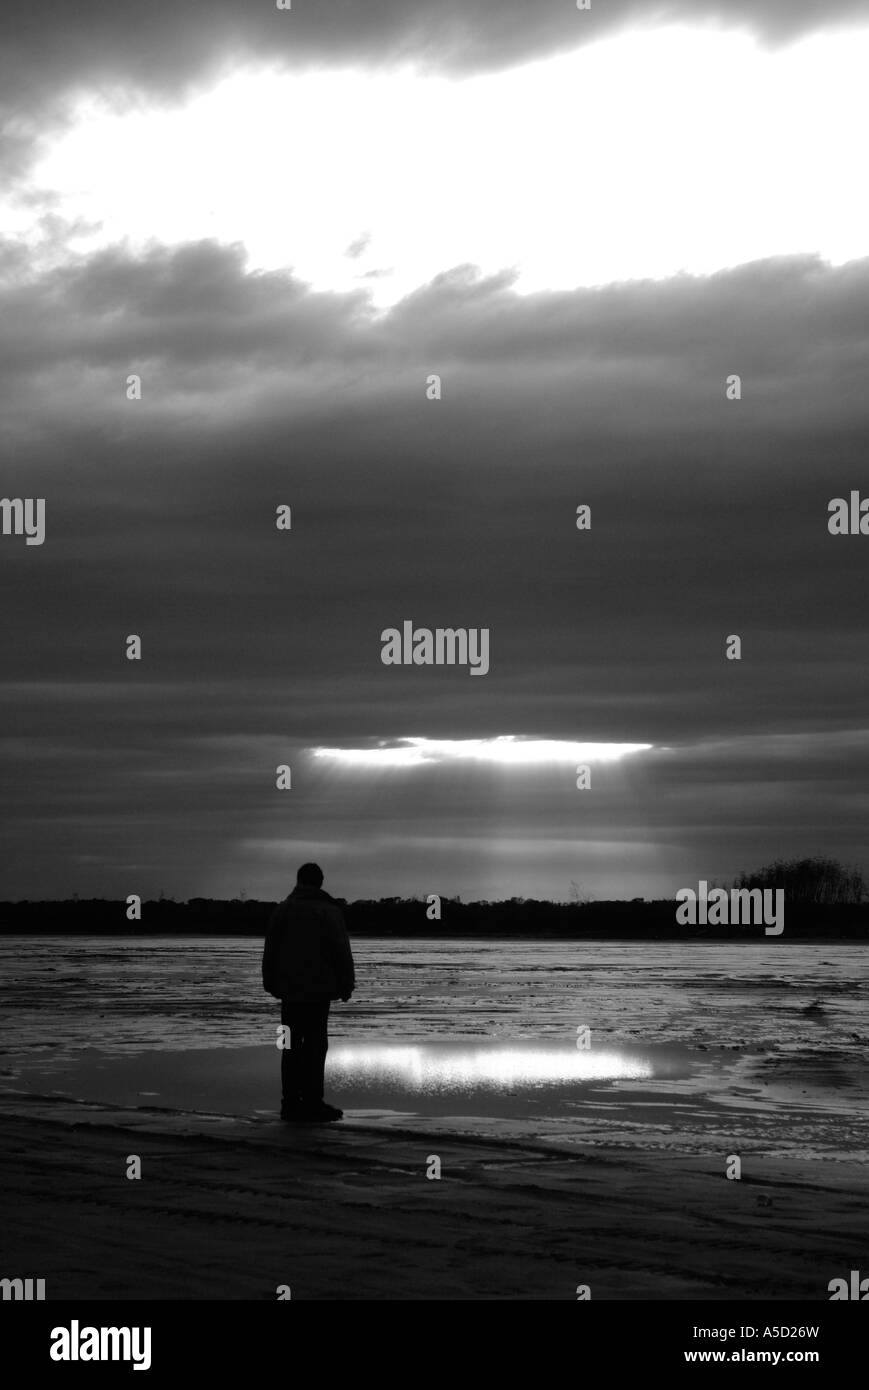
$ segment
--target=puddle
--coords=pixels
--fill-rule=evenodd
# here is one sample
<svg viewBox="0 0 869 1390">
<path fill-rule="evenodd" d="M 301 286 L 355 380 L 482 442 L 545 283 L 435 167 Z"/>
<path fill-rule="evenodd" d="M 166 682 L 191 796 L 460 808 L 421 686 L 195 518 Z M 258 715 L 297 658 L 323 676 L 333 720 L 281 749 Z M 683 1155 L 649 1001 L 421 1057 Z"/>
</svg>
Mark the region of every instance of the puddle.
<svg viewBox="0 0 869 1390">
<path fill-rule="evenodd" d="M 633 1091 L 648 1083 L 689 1077 L 699 1065 L 708 1065 L 708 1056 L 694 1058 L 687 1049 L 600 1047 L 586 1050 L 524 1040 L 508 1046 L 498 1042 L 409 1044 L 334 1043 L 327 1057 L 327 1095 L 348 1110 L 392 1110 L 417 1113 L 516 1116 L 531 1113 L 556 1115 L 576 1105 L 593 1088 L 595 1092 L 625 1084 Z M 91 1048 L 27 1061 L 5 1089 L 43 1092 L 64 1083 L 64 1094 L 99 1103 L 137 1106 L 156 1101 L 160 1108 L 234 1114 L 272 1113 L 279 1094 L 280 1054 L 276 1047 L 250 1047 L 148 1052 L 117 1058 Z"/>
</svg>

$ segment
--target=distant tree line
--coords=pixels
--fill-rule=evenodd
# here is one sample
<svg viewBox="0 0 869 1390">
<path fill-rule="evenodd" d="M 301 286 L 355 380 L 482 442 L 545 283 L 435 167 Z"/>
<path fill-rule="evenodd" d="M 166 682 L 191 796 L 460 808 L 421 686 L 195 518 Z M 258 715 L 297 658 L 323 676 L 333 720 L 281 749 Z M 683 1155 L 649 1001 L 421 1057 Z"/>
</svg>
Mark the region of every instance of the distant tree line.
<svg viewBox="0 0 869 1390">
<path fill-rule="evenodd" d="M 867 885 L 860 869 L 847 867 L 836 860 L 820 856 L 791 860 L 778 859 L 751 873 L 743 872 L 735 882 L 734 887 L 750 889 L 759 888 L 783 889 L 785 894 L 785 902 L 788 907 L 800 904 L 811 905 L 855 904 L 867 901 Z"/>
<path fill-rule="evenodd" d="M 440 919 L 431 920 L 427 898 L 394 898 L 342 902 L 351 937 L 542 939 L 677 940 L 702 938 L 731 941 L 765 941 L 763 927 L 682 926 L 676 923 L 674 899 L 554 902 L 516 897 L 503 901 L 466 902 L 445 896 L 440 899 Z M 0 903 L 0 934 L 54 933 L 97 934 L 125 937 L 156 935 L 263 936 L 275 903 L 244 898 L 228 900 L 193 898 L 184 903 L 162 897 L 141 905 L 141 920 L 128 921 L 125 902 L 106 899 Z M 869 906 L 862 875 L 831 860 L 777 861 L 751 874 L 742 873 L 732 886 L 743 888 L 784 888 L 786 906 L 785 933 L 779 940 L 815 938 L 869 939 Z"/>
</svg>

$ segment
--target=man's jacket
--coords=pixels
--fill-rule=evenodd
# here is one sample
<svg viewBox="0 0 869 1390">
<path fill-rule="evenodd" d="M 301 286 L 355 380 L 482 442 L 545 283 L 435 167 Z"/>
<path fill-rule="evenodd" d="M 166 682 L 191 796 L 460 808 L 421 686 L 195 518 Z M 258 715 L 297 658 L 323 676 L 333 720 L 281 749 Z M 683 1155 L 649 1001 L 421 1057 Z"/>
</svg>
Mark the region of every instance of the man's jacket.
<svg viewBox="0 0 869 1390">
<path fill-rule="evenodd" d="M 262 963 L 263 984 L 266 991 L 278 998 L 295 1002 L 314 1002 L 346 998 L 352 993 L 355 983 L 354 962 L 342 911 L 329 894 L 321 889 L 299 885 L 275 910 L 268 925 Z"/>
</svg>

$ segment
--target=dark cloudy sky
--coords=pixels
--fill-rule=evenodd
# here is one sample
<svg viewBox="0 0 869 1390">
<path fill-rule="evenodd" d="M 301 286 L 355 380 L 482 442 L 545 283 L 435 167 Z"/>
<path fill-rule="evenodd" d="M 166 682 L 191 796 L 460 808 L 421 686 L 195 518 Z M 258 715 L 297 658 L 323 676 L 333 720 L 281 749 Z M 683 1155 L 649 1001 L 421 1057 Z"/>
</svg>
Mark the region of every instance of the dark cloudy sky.
<svg viewBox="0 0 869 1390">
<path fill-rule="evenodd" d="M 868 538 L 828 534 L 828 500 L 869 488 L 869 211 L 865 175 L 869 5 L 789 0 L 559 3 L 294 0 L 288 13 L 258 2 L 10 4 L 0 16 L 0 494 L 46 498 L 46 543 L 2 536 L 0 896 L 283 894 L 299 861 L 316 857 L 339 895 L 569 896 L 572 881 L 597 896 L 659 895 L 783 855 L 829 852 L 866 868 Z M 380 631 L 410 618 L 417 626 L 488 627 L 490 672 L 382 665 Z M 592 767 L 592 789 L 578 791 L 571 754 L 517 767 L 487 759 L 486 741 L 502 737 L 650 747 Z M 316 749 L 373 750 L 410 738 L 483 741 L 480 758 L 431 745 L 419 766 L 316 756 Z M 293 791 L 275 790 L 276 765 L 292 766 Z M 142 662 L 124 659 L 129 633 L 143 637 Z M 742 636 L 742 661 L 724 659 L 727 635 Z M 293 507 L 293 531 L 275 530 L 279 504 Z M 143 400 L 126 400 L 128 374 L 141 374 Z M 592 506 L 591 531 L 575 530 L 578 504 Z M 725 399 L 728 374 L 742 376 L 742 400 Z M 442 376 L 443 399 L 426 399 L 428 374 Z"/>
</svg>

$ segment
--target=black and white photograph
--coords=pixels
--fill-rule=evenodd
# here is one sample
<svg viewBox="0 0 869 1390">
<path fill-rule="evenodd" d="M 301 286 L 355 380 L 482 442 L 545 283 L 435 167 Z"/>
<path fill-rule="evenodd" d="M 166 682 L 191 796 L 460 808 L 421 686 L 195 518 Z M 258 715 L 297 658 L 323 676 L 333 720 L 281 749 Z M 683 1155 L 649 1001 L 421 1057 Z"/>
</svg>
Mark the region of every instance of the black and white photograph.
<svg viewBox="0 0 869 1390">
<path fill-rule="evenodd" d="M 0 24 L 0 1326 L 46 1328 L 20 1344 L 35 1371 L 110 1360 L 160 1376 L 197 1365 L 159 1338 L 160 1317 L 195 1320 L 212 1302 L 262 1306 L 268 1337 L 305 1324 L 298 1302 L 574 1302 L 573 1335 L 630 1338 L 655 1311 L 671 1364 L 826 1362 L 822 1316 L 853 1330 L 869 1293 L 869 199 L 868 0 L 96 0 L 4 0 Z"/>
</svg>

